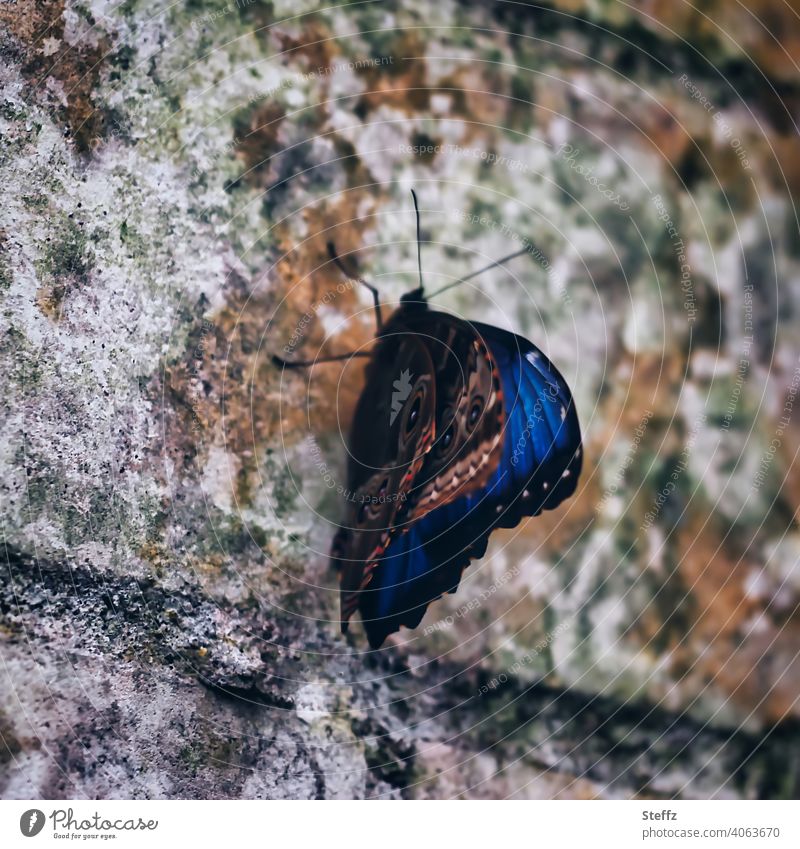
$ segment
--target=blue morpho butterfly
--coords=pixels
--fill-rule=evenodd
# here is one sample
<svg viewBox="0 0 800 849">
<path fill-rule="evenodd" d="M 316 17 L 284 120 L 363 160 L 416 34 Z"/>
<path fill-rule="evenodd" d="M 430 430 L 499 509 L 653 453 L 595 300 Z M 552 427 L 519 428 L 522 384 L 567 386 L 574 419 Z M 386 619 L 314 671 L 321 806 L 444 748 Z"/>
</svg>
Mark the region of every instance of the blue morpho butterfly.
<svg viewBox="0 0 800 849">
<path fill-rule="evenodd" d="M 374 350 L 303 362 L 274 361 L 281 367 L 301 367 L 358 356 L 369 356 L 365 386 L 358 401 L 349 439 L 348 488 L 351 494 L 345 516 L 334 538 L 330 557 L 340 574 L 341 628 L 346 633 L 351 616 L 358 608 L 372 649 L 401 627 L 416 628 L 431 602 L 456 590 L 464 567 L 485 554 L 489 536 L 496 527 L 514 528 L 523 518 L 557 506 L 574 493 L 582 465 L 581 432 L 571 392 L 561 374 L 537 347 L 521 336 L 486 324 L 471 322 L 429 308 L 422 285 L 418 202 L 414 192 L 420 287 L 402 296 L 399 307 L 384 324 L 377 290 L 363 279 L 355 278 L 373 293 L 377 332 Z M 437 291 L 443 291 L 526 252 L 524 248 Z M 349 276 L 330 243 L 331 259 Z"/>
</svg>

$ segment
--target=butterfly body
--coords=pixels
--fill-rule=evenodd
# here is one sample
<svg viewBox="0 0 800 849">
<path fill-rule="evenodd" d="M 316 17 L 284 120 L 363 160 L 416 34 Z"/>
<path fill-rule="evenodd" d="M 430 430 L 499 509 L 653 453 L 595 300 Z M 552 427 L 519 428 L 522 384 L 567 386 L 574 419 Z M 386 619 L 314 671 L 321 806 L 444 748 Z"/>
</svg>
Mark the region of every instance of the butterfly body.
<svg viewBox="0 0 800 849">
<path fill-rule="evenodd" d="M 498 328 L 470 322 L 429 308 L 420 289 L 408 294 L 378 334 L 349 437 L 348 489 L 353 495 L 332 545 L 331 558 L 340 572 L 342 629 L 346 631 L 351 617 L 358 608 L 372 648 L 402 626 L 416 628 L 431 601 L 456 590 L 462 572 L 471 560 L 484 555 L 493 528 L 515 526 L 523 518 L 556 506 L 574 491 L 581 465 L 580 429 L 568 385 L 542 352 L 527 340 Z"/>
</svg>

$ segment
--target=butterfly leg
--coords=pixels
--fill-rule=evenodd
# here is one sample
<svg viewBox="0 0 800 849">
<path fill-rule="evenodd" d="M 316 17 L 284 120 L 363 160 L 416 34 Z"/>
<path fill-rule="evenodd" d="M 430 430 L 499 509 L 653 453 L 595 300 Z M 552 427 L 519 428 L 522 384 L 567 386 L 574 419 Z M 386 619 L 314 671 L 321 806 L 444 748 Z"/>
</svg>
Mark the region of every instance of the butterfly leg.
<svg viewBox="0 0 800 849">
<path fill-rule="evenodd" d="M 313 360 L 289 361 L 275 355 L 272 356 L 272 361 L 277 367 L 284 368 L 301 368 L 310 367 L 318 364 L 334 362 L 346 360 L 356 357 L 367 357 L 371 356 L 370 352 L 362 351 L 357 351 L 335 356 L 317 358 Z"/>
<path fill-rule="evenodd" d="M 381 307 L 377 288 L 360 277 L 354 277 L 348 272 L 337 253 L 333 242 L 329 241 L 327 245 L 330 256 L 333 261 L 346 277 L 354 279 L 367 288 L 371 293 L 373 297 L 377 329 L 381 330 L 383 324 L 382 320 Z"/>
</svg>

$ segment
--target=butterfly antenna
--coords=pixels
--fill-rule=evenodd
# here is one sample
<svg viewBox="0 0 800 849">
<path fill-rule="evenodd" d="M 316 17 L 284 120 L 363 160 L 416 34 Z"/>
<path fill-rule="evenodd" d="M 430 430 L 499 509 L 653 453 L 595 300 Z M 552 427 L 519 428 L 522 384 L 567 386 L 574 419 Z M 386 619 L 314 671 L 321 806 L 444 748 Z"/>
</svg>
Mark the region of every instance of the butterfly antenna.
<svg viewBox="0 0 800 849">
<path fill-rule="evenodd" d="M 418 263 L 419 285 L 420 292 L 422 292 L 424 288 L 423 281 L 421 257 L 420 216 L 417 197 L 415 191 L 411 188 L 411 192 L 414 204 L 416 217 L 416 237 L 417 245 Z"/>
<path fill-rule="evenodd" d="M 493 261 L 487 265 L 465 276 L 442 287 L 429 295 L 428 298 L 432 298 L 452 288 L 470 280 L 477 276 L 494 267 L 501 266 L 508 261 L 528 252 L 529 248 L 523 248 L 498 260 Z"/>
</svg>

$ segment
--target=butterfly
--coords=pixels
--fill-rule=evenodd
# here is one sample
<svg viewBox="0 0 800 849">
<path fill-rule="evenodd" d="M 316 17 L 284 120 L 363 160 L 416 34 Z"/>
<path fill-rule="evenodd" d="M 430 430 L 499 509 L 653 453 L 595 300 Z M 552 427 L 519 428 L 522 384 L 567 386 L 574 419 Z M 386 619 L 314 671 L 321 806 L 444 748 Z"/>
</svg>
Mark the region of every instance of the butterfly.
<svg viewBox="0 0 800 849">
<path fill-rule="evenodd" d="M 330 558 L 340 575 L 341 628 L 346 633 L 353 614 L 358 610 L 371 648 L 379 648 L 400 627 L 417 628 L 431 602 L 457 590 L 465 566 L 484 555 L 493 529 L 514 527 L 524 518 L 558 506 L 575 492 L 582 465 L 581 432 L 573 398 L 566 381 L 542 351 L 524 337 L 490 325 L 466 320 L 431 308 L 423 286 L 419 213 L 416 194 L 412 191 L 417 219 L 419 286 L 401 297 L 400 305 L 384 323 L 378 290 L 361 277 L 353 278 L 372 292 L 377 329 L 373 350 L 295 363 L 274 357 L 281 368 L 305 367 L 322 362 L 368 356 L 364 387 L 357 403 L 348 440 L 347 507 L 331 546 Z M 442 288 L 438 294 L 528 251 L 526 247 Z M 332 261 L 350 278 L 332 243 L 328 245 Z"/>
</svg>

